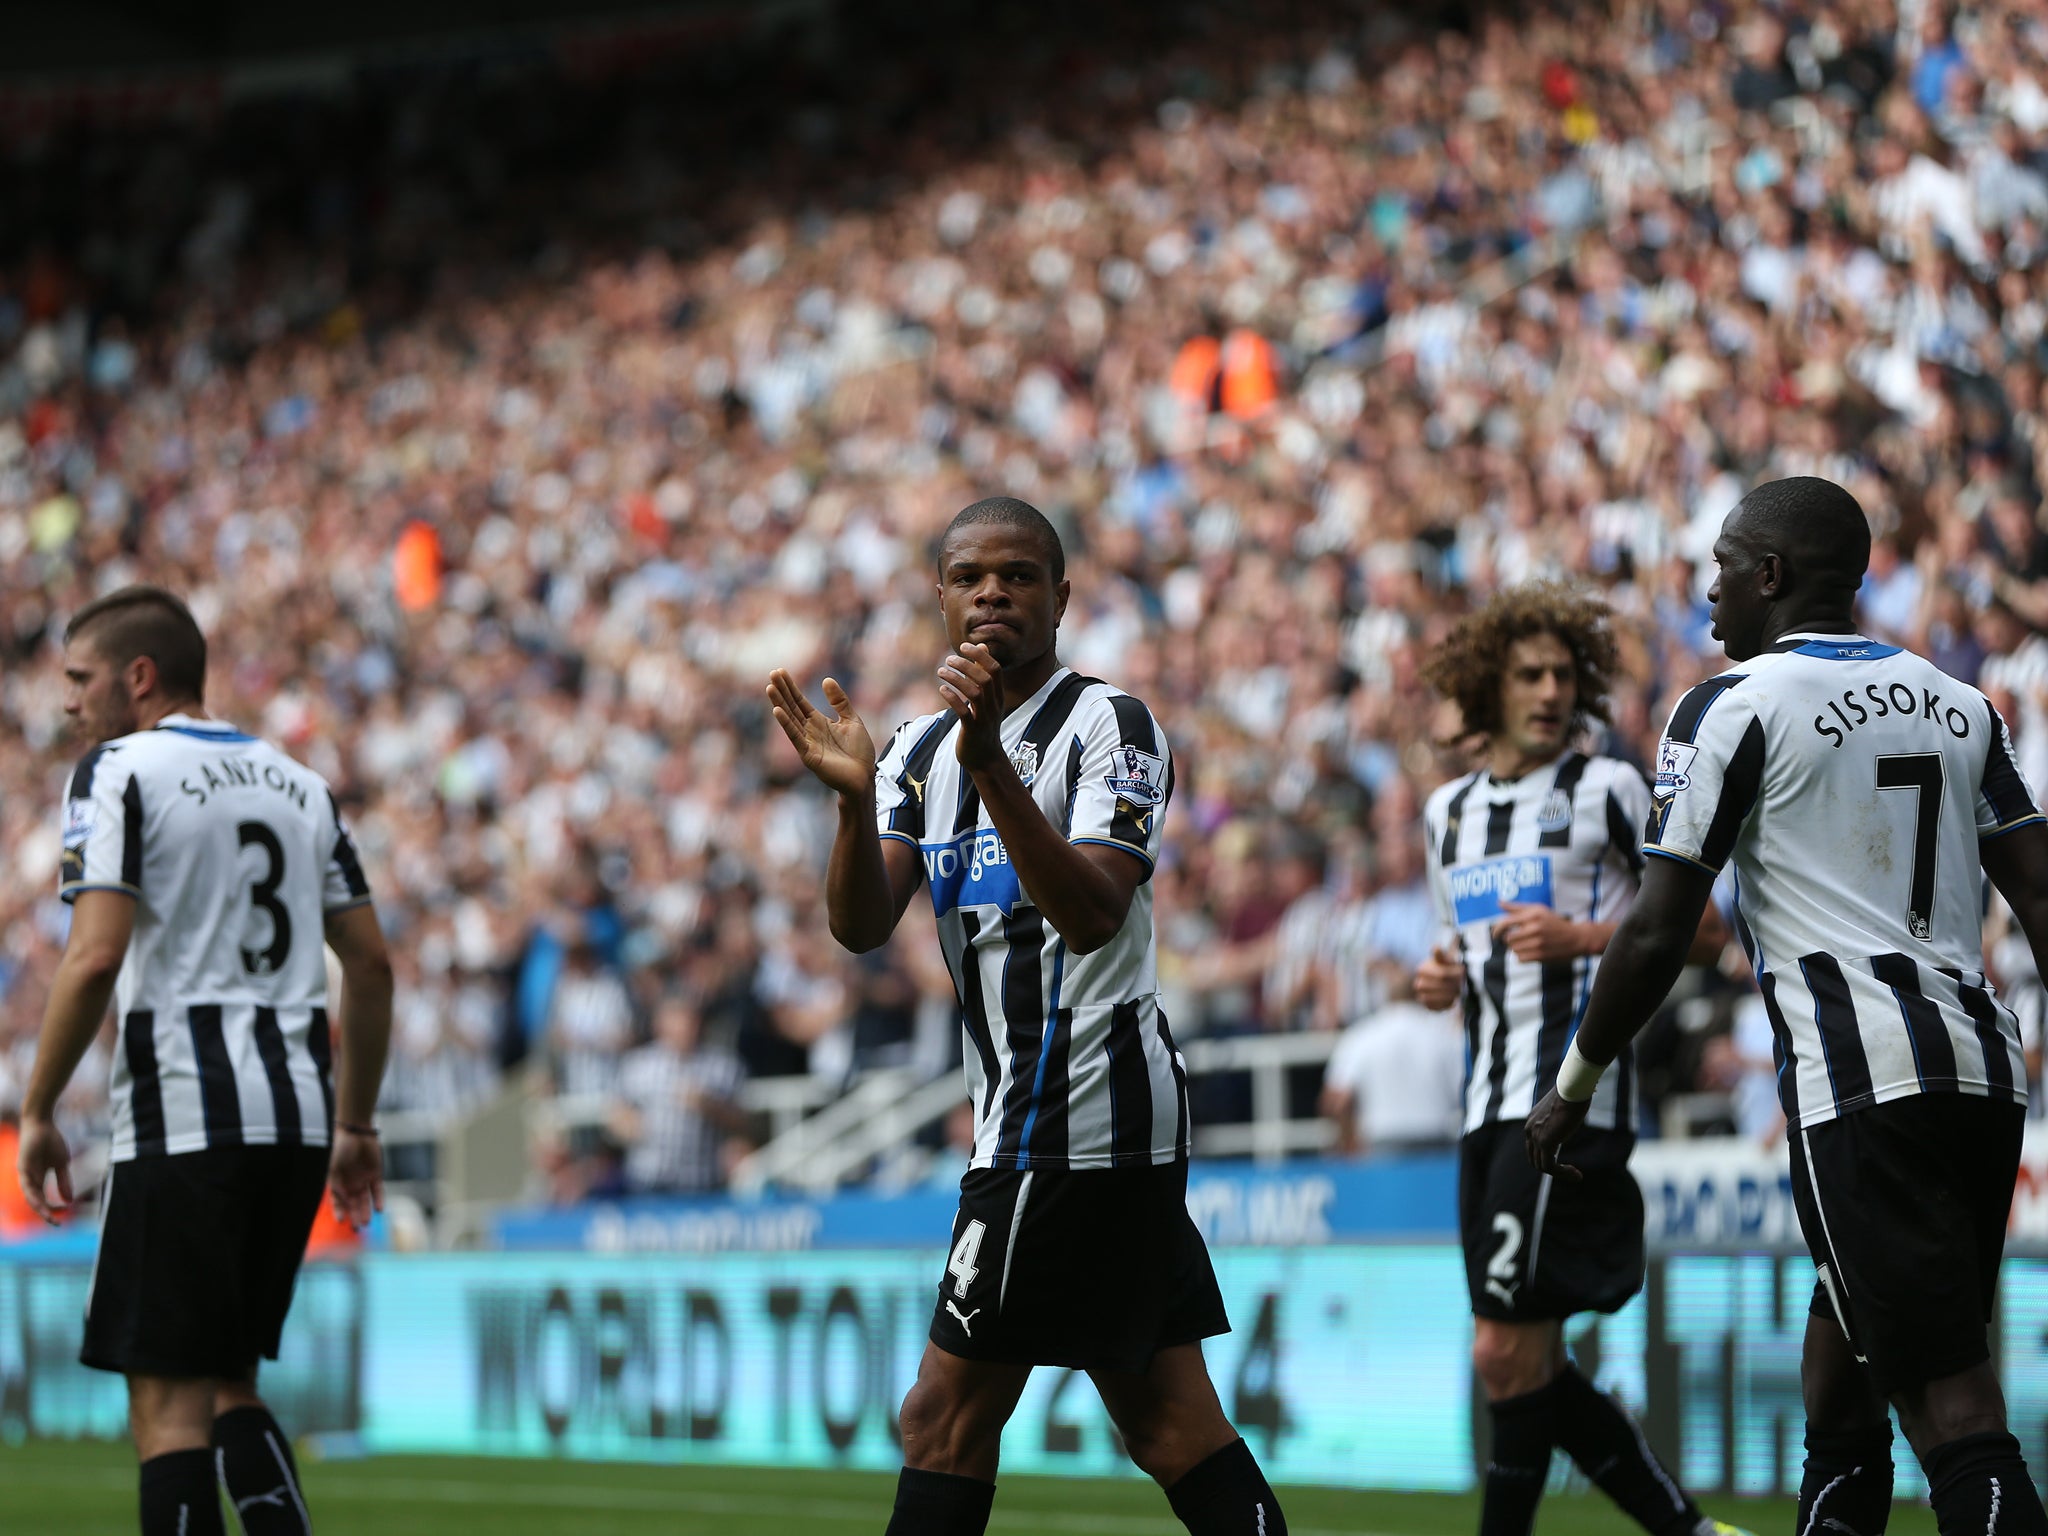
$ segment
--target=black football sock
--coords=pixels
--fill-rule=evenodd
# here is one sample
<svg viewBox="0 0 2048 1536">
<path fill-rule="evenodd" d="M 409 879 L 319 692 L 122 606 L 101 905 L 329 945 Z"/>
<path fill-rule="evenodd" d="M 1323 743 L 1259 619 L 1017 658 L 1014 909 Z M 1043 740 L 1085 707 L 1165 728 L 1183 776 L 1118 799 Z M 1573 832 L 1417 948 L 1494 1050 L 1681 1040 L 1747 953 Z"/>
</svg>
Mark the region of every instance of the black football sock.
<svg viewBox="0 0 2048 1536">
<path fill-rule="evenodd" d="M 1921 1456 L 1941 1536 L 2040 1536 L 2048 1531 L 2048 1518 L 2026 1468 L 2019 1441 L 2007 1431 L 1969 1435 L 1933 1448 Z"/>
<path fill-rule="evenodd" d="M 1540 1395 L 1548 1400 L 1557 1443 L 1608 1498 L 1653 1536 L 1690 1536 L 1704 1520 L 1701 1511 L 1656 1457 L 1639 1426 L 1612 1397 L 1601 1392 L 1573 1366 L 1567 1365 Z"/>
<path fill-rule="evenodd" d="M 884 1536 L 984 1536 L 991 1512 L 995 1484 L 968 1477 L 905 1467 L 901 1470 L 894 1511 Z"/>
<path fill-rule="evenodd" d="M 1843 1536 L 1881 1536 L 1887 1526 L 1893 1492 L 1892 1431 L 1889 1423 L 1847 1431 L 1819 1431 L 1809 1428 L 1805 1438 L 1806 1452 L 1796 1529 L 1799 1533 L 1828 1531 Z"/>
<path fill-rule="evenodd" d="M 1548 1476 L 1553 1446 L 1549 1387 L 1538 1391 L 1489 1403 L 1492 1449 L 1485 1473 L 1479 1536 L 1529 1536 Z"/>
<path fill-rule="evenodd" d="M 213 1437 L 216 1469 L 246 1536 L 309 1536 L 312 1529 L 289 1440 L 266 1407 L 248 1405 L 220 1415 L 214 1420 Z"/>
<path fill-rule="evenodd" d="M 1241 1438 L 1209 1455 L 1165 1490 L 1174 1513 L 1193 1536 L 1286 1536 L 1288 1528 L 1280 1506 L 1246 1442 Z"/>
<path fill-rule="evenodd" d="M 203 1448 L 164 1453 L 141 1463 L 139 1470 L 141 1536 L 225 1536 L 216 1484 L 212 1452 Z"/>
</svg>

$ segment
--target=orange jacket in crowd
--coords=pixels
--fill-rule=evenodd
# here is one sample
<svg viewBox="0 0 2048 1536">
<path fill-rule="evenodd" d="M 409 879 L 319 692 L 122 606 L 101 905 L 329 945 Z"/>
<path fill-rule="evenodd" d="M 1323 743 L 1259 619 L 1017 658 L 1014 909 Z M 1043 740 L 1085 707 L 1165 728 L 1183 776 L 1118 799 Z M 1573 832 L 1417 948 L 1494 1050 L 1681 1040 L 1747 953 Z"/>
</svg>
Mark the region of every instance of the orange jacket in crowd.
<svg viewBox="0 0 2048 1536">
<path fill-rule="evenodd" d="M 1255 331 L 1241 327 L 1230 331 L 1220 343 L 1214 337 L 1198 336 L 1183 344 L 1169 372 L 1168 387 L 1176 395 L 1211 412 L 1220 411 L 1240 421 L 1252 421 L 1269 409 L 1278 396 L 1277 365 L 1271 345 Z"/>
<path fill-rule="evenodd" d="M 42 1224 L 30 1208 L 17 1173 L 19 1130 L 13 1122 L 0 1122 L 0 1241 L 18 1240 L 42 1230 Z"/>
<path fill-rule="evenodd" d="M 323 1194 L 311 1231 L 306 1252 L 308 1257 L 341 1257 L 361 1247 L 361 1235 L 346 1221 L 336 1216 L 331 1198 Z"/>
</svg>

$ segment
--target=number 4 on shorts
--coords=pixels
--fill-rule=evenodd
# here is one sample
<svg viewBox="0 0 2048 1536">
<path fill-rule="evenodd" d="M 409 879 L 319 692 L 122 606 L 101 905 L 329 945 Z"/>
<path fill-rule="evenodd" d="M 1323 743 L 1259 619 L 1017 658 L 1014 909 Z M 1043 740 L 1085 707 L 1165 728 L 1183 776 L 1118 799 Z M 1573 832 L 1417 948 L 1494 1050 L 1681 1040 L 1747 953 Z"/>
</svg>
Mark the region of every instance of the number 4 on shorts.
<svg viewBox="0 0 2048 1536">
<path fill-rule="evenodd" d="M 967 1297 L 971 1286 L 978 1273 L 977 1262 L 979 1250 L 986 1230 L 984 1223 L 978 1219 L 970 1221 L 953 1248 L 947 1266 L 947 1273 L 953 1277 L 956 1296 L 963 1300 Z"/>
</svg>

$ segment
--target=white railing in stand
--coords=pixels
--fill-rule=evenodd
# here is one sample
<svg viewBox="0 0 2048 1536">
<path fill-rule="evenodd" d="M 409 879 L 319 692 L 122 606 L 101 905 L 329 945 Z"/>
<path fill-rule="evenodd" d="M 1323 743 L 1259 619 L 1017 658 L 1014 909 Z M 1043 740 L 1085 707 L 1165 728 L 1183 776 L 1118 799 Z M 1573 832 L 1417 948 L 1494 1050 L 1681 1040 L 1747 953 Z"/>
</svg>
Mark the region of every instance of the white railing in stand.
<svg viewBox="0 0 2048 1536">
<path fill-rule="evenodd" d="M 965 1095 L 962 1080 L 955 1070 L 921 1083 L 905 1072 L 876 1073 L 859 1081 L 845 1097 L 772 1139 L 737 1167 L 732 1185 L 736 1194 L 755 1194 L 774 1184 L 824 1195 L 908 1146 L 951 1111 Z M 1247 1036 L 1189 1041 L 1181 1048 L 1191 1076 L 1243 1073 L 1251 1078 L 1252 1117 L 1248 1122 L 1197 1126 L 1193 1150 L 1204 1156 L 1249 1156 L 1266 1165 L 1281 1162 L 1290 1156 L 1324 1151 L 1334 1144 L 1335 1128 L 1312 1111 L 1300 1118 L 1290 1117 L 1289 1072 L 1326 1064 L 1338 1037 L 1331 1032 Z"/>
<path fill-rule="evenodd" d="M 1278 1163 L 1291 1155 L 1323 1151 L 1335 1144 L 1335 1127 L 1312 1111 L 1304 1119 L 1289 1118 L 1289 1070 L 1327 1063 L 1339 1037 L 1335 1032 L 1317 1031 L 1312 1033 L 1238 1036 L 1190 1040 L 1181 1049 L 1191 1075 L 1250 1073 L 1252 1093 L 1251 1121 L 1197 1126 L 1193 1140 L 1197 1156 L 1250 1156 L 1262 1164 Z"/>
<path fill-rule="evenodd" d="M 767 1119 L 771 1141 L 789 1132 L 805 1118 L 831 1103 L 841 1091 L 841 1085 L 829 1079 L 807 1076 L 750 1079 L 742 1085 L 737 1097 L 741 1107 Z"/>
<path fill-rule="evenodd" d="M 915 1073 L 900 1069 L 876 1071 L 856 1080 L 851 1089 L 816 1113 L 799 1119 L 743 1160 L 733 1169 L 732 1188 L 737 1195 L 755 1195 L 774 1183 L 810 1186 L 809 1168 L 815 1160 L 835 1158 L 833 1149 L 918 1086 Z"/>
<path fill-rule="evenodd" d="M 962 1101 L 966 1089 L 957 1069 L 926 1080 L 907 1068 L 864 1073 L 848 1087 L 815 1077 L 757 1079 L 744 1085 L 739 1098 L 745 1107 L 769 1118 L 771 1138 L 735 1167 L 732 1192 L 749 1197 L 776 1186 L 824 1196 L 906 1149 Z M 1269 1166 L 1292 1156 L 1327 1151 L 1335 1142 L 1335 1129 L 1311 1110 L 1299 1117 L 1291 1115 L 1289 1073 L 1326 1064 L 1338 1038 L 1333 1032 L 1196 1039 L 1181 1046 L 1191 1077 L 1246 1073 L 1251 1083 L 1251 1118 L 1247 1122 L 1197 1125 L 1192 1139 L 1197 1156 L 1250 1157 Z M 534 1104 L 531 1125 L 543 1133 L 605 1123 L 607 1107 L 604 1099 L 559 1097 Z"/>
<path fill-rule="evenodd" d="M 818 1150 L 790 1181 L 813 1193 L 826 1196 L 879 1158 L 908 1146 L 928 1127 L 942 1120 L 967 1097 L 960 1072 L 949 1070 L 913 1089 L 883 1102 L 875 1113 L 831 1145 Z"/>
</svg>

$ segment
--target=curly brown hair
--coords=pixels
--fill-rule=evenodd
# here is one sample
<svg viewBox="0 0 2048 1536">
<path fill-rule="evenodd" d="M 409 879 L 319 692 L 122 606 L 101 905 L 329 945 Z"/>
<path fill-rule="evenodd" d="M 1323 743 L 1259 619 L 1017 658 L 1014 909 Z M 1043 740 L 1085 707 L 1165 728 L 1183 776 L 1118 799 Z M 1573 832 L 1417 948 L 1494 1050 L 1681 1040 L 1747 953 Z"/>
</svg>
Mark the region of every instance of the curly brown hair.
<svg viewBox="0 0 2048 1536">
<path fill-rule="evenodd" d="M 1590 719 L 1611 720 L 1607 696 L 1621 659 L 1609 624 L 1612 610 L 1601 600 L 1560 581 L 1546 580 L 1510 587 L 1461 620 L 1425 663 L 1424 676 L 1433 688 L 1459 705 L 1466 731 L 1492 734 L 1500 728 L 1502 680 L 1513 641 L 1548 634 L 1562 641 L 1574 656 L 1576 688 L 1573 727 L 1581 727 Z"/>
</svg>

